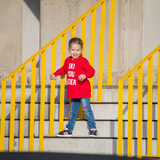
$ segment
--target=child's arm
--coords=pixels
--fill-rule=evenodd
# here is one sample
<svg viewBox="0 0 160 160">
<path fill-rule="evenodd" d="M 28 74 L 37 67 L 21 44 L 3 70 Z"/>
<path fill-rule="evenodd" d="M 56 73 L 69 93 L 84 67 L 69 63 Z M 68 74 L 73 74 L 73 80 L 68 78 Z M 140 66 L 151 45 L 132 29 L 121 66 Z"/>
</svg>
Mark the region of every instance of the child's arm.
<svg viewBox="0 0 160 160">
<path fill-rule="evenodd" d="M 85 68 L 86 73 L 79 75 L 78 79 L 80 80 L 78 81 L 82 81 L 86 79 L 86 78 L 90 78 L 94 76 L 95 72 L 95 70 L 89 63 L 87 59 L 83 65 L 84 70 Z"/>
<path fill-rule="evenodd" d="M 50 80 L 55 79 L 56 81 L 56 77 L 59 75 L 65 75 L 67 72 L 67 66 L 66 61 L 65 61 L 63 66 L 55 72 L 52 74 L 50 74 Z"/>
<path fill-rule="evenodd" d="M 86 75 L 85 74 L 81 74 L 81 76 L 80 74 L 78 78 L 79 80 L 80 81 L 84 81 L 82 80 L 86 79 Z"/>
<path fill-rule="evenodd" d="M 84 68 L 86 72 L 85 74 L 86 78 L 92 78 L 93 77 L 95 73 L 95 69 L 89 64 L 88 59 L 84 66 Z"/>
<path fill-rule="evenodd" d="M 54 80 L 52 79 L 57 80 L 56 76 L 54 74 L 50 74 L 50 80 Z"/>
</svg>

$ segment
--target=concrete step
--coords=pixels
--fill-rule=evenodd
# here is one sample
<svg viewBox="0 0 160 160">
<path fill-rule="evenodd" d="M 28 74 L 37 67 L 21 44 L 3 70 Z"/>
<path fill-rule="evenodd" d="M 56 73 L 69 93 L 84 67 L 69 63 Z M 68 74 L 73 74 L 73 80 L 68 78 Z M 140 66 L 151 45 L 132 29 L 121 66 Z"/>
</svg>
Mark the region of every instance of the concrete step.
<svg viewBox="0 0 160 160">
<path fill-rule="evenodd" d="M 93 103 L 95 104 L 91 104 L 92 109 L 96 120 L 118 120 L 118 104 L 99 103 L 97 104 Z M 143 104 L 142 113 L 142 118 L 143 120 L 147 120 L 148 118 L 148 106 L 147 104 Z M 50 104 L 45 104 L 45 117 L 44 115 L 45 120 L 49 120 L 50 118 Z M 35 120 L 39 120 L 40 118 L 40 104 L 35 104 Z M 15 106 L 15 119 L 19 120 L 20 118 L 20 105 L 18 102 Z M 26 120 L 30 119 L 30 104 L 28 103 L 29 104 L 25 104 L 25 118 Z M 123 118 L 124 120 L 128 120 L 128 104 L 124 104 L 123 107 Z M 152 108 L 152 118 L 153 120 L 157 120 L 157 104 L 153 104 Z M 5 117 L 6 121 L 10 119 L 10 108 L 11 104 L 6 104 Z M 133 120 L 137 120 L 138 110 L 137 112 L 138 106 L 137 104 L 133 104 Z M 59 104 L 55 104 L 55 109 L 54 116 L 55 120 L 58 120 L 59 118 Z M 69 104 L 65 104 L 64 111 L 64 117 L 68 118 L 69 116 Z M 0 105 L 0 109 L 1 111 L 1 106 Z M 1 116 L 1 112 L 0 113 L 0 118 Z M 85 115 L 84 118 L 85 120 Z"/>
<path fill-rule="evenodd" d="M 117 155 L 118 141 L 117 139 L 96 138 L 95 138 L 44 138 L 44 152 L 50 152 L 69 153 L 79 153 L 84 154 L 82 153 L 96 154 L 100 154 Z M 136 156 L 137 154 L 137 141 L 135 138 L 132 142 L 132 148 L 133 156 Z M 142 143 L 142 155 L 146 155 L 147 153 L 147 147 L 146 149 L 147 144 L 147 140 L 143 138 Z M 157 153 L 157 148 L 156 150 L 157 145 L 157 141 L 156 140 L 152 140 L 152 155 L 156 155 Z M 34 152 L 38 152 L 39 150 L 39 138 L 34 138 Z M 126 156 L 127 154 L 127 139 L 123 139 L 123 156 Z M 19 151 L 19 138 L 15 138 L 14 143 L 14 151 L 17 152 Z M 30 139 L 26 138 L 24 140 L 24 151 L 26 151 L 26 153 L 29 149 L 29 140 Z M 5 138 L 5 151 L 8 151 L 8 145 L 9 139 L 7 138 Z"/>
<path fill-rule="evenodd" d="M 96 121 L 96 124 L 98 132 L 98 137 L 105 138 L 117 138 L 118 136 L 118 122 L 116 121 Z M 76 121 L 75 127 L 73 131 L 73 137 L 89 137 L 88 132 L 88 130 L 87 121 L 81 120 L 77 120 L 79 121 Z M 123 137 L 126 138 L 128 137 L 128 123 L 129 122 L 125 121 L 123 123 Z M 152 125 L 152 136 L 153 138 L 157 138 L 157 122 L 153 122 Z M 14 133 L 15 137 L 19 137 L 19 134 L 20 122 L 16 120 L 15 122 L 15 126 Z M 35 121 L 34 126 L 34 135 L 35 137 L 39 137 L 39 121 Z M 25 137 L 29 137 L 29 129 L 30 125 L 29 121 L 25 121 L 24 135 Z M 147 138 L 147 122 L 145 121 L 144 120 L 142 124 L 143 126 L 142 130 L 143 132 L 142 137 L 145 138 Z M 6 137 L 10 135 L 10 122 L 8 121 L 6 121 L 5 126 L 5 135 Z M 44 123 L 44 135 L 48 135 L 49 133 L 49 123 L 50 122 L 46 121 Z M 134 121 L 133 124 L 133 138 L 137 138 L 137 121 Z M 57 121 L 55 121 L 54 126 L 54 134 L 58 133 L 59 131 L 59 122 Z M 69 121 L 64 121 L 64 129 L 68 122 Z"/>
<path fill-rule="evenodd" d="M 116 85 L 114 86 L 103 86 L 102 93 L 102 102 L 118 102 L 118 86 Z M 35 98 L 35 102 L 40 102 L 41 89 L 40 86 L 36 86 Z M 26 102 L 30 102 L 31 90 L 30 86 L 26 86 L 25 99 Z M 50 102 L 50 86 L 48 85 L 45 90 L 45 102 Z M 21 86 L 17 86 L 16 91 L 16 102 L 20 102 L 21 100 Z M 148 90 L 147 86 L 144 86 L 143 89 L 143 102 L 148 102 Z M 11 100 L 11 86 L 7 86 L 6 93 L 6 102 L 10 102 Z M 60 96 L 60 87 L 58 86 L 56 86 L 55 93 L 55 101 L 58 102 L 59 102 Z M 128 86 L 124 86 L 124 93 L 123 91 L 124 102 L 128 102 Z M 134 86 L 133 93 L 133 101 L 136 102 L 137 102 L 138 96 L 137 86 Z M 153 86 L 153 102 L 157 103 L 157 86 Z M 93 93 L 93 101 L 97 101 L 97 95 L 98 91 L 97 86 L 94 86 Z M 65 102 L 69 102 L 69 99 L 66 98 L 66 88 L 65 90 Z M 1 100 L 1 94 L 0 95 L 0 102 Z M 0 87 L 0 91 L 1 93 L 1 88 Z"/>
</svg>

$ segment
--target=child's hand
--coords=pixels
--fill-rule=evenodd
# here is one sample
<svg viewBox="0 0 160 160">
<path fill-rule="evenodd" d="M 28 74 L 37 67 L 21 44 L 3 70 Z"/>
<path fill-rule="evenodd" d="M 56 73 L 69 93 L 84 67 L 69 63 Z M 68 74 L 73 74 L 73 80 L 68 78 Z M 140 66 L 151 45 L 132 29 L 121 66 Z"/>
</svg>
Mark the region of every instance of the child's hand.
<svg viewBox="0 0 160 160">
<path fill-rule="evenodd" d="M 85 74 L 81 74 L 81 76 L 80 74 L 78 78 L 79 80 L 80 81 L 84 81 L 82 80 L 86 79 L 86 75 Z"/>
<path fill-rule="evenodd" d="M 54 74 L 50 74 L 50 80 L 55 79 L 53 80 L 57 80 L 57 79 Z"/>
</svg>

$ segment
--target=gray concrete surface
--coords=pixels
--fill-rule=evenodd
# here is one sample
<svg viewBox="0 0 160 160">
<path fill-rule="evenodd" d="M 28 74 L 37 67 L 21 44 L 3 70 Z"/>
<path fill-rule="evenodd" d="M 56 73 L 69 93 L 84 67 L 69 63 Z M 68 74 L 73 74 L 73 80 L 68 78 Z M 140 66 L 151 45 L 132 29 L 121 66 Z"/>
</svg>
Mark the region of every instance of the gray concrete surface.
<svg viewBox="0 0 160 160">
<path fill-rule="evenodd" d="M 107 121 L 113 120 L 117 121 L 118 119 L 118 104 L 91 104 L 92 109 L 94 113 L 94 116 L 96 120 L 109 120 Z M 142 109 L 142 118 L 143 120 L 147 120 L 148 118 L 148 106 L 147 104 L 143 104 Z M 50 104 L 45 104 L 45 109 L 44 118 L 45 120 L 49 120 L 50 118 Z M 153 104 L 152 109 L 152 118 L 155 122 L 157 119 L 157 112 L 158 106 L 157 104 Z M 35 104 L 35 117 L 34 115 L 35 120 L 39 120 L 40 118 L 40 104 Z M 129 105 L 125 104 L 123 106 L 123 118 L 124 120 L 128 120 L 128 106 Z M 26 104 L 25 107 L 25 118 L 26 120 L 30 119 L 30 104 Z M 11 106 L 10 104 L 6 104 L 5 115 L 5 119 L 8 120 L 10 119 L 10 110 Z M 20 119 L 20 104 L 16 104 L 15 109 L 15 119 L 18 120 Z M 59 120 L 59 104 L 55 104 L 54 113 L 54 118 L 55 120 Z M 133 120 L 137 120 L 138 106 L 137 104 L 133 104 Z M 69 116 L 69 104 L 65 104 L 64 109 L 64 117 L 68 118 Z M 0 109 L 1 111 L 1 107 L 0 105 Z M 83 118 L 86 119 L 86 117 Z"/>
<path fill-rule="evenodd" d="M 0 76 L 5 77 L 20 65 L 22 64 L 22 21 L 23 5 L 23 1 L 15 0 L 16 1 L 4 0 L 0 0 L 0 36 L 0 57 L 1 55 L 0 62 Z"/>
<path fill-rule="evenodd" d="M 22 41 L 22 63 L 23 63 L 28 59 L 40 49 L 40 0 L 23 0 L 23 21 L 22 28 L 23 26 Z M 37 57 L 37 68 L 39 68 L 39 57 Z M 31 69 L 31 65 L 27 65 L 27 68 Z"/>
<path fill-rule="evenodd" d="M 117 155 L 117 139 L 99 139 L 87 138 L 89 139 L 83 138 L 45 138 L 44 141 L 44 151 L 51 152 L 71 153 L 85 153 L 98 154 L 102 154 Z M 127 140 L 123 140 L 123 145 L 124 143 L 123 150 L 123 155 L 126 156 L 127 154 Z M 37 151 L 39 150 L 39 141 L 38 137 L 37 140 L 35 137 L 34 142 L 34 150 Z M 136 140 L 133 140 L 133 156 L 136 156 L 137 152 L 137 149 L 136 144 L 137 144 Z M 142 143 L 143 148 L 142 150 L 142 154 L 145 155 L 146 155 L 146 140 L 143 140 Z M 156 141 L 154 140 L 152 141 L 153 147 L 152 154 L 155 155 L 156 155 L 157 152 L 155 148 L 156 148 Z M 28 151 L 29 141 L 26 137 L 24 140 L 25 143 L 24 148 L 25 151 Z M 15 148 L 14 146 L 15 151 L 18 151 L 18 147 L 19 139 L 15 139 Z"/>
<path fill-rule="evenodd" d="M 107 88 L 103 88 L 102 91 L 102 102 L 109 102 L 111 103 L 118 102 L 118 90 L 116 85 L 115 87 Z M 28 102 L 32 101 L 31 100 L 31 89 L 30 87 L 26 87 L 25 97 L 25 101 Z M 145 88 L 144 86 L 142 95 L 143 99 L 143 103 L 148 102 L 148 90 L 146 86 Z M 40 102 L 41 90 L 39 86 L 37 88 L 36 86 L 35 97 L 35 102 Z M 50 87 L 46 87 L 45 92 L 45 102 L 50 102 Z M 55 102 L 59 102 L 60 100 L 60 91 L 59 87 L 56 87 L 55 92 Z M 11 88 L 7 88 L 6 91 L 6 102 L 11 102 Z M 15 101 L 18 102 L 22 101 L 21 100 L 21 90 L 22 89 L 18 88 L 16 90 L 16 97 Z M 125 88 L 123 90 L 123 102 L 128 102 L 128 90 L 129 89 Z M 136 102 L 137 104 L 138 96 L 138 92 L 137 88 L 134 88 L 133 91 L 133 102 Z M 153 88 L 153 92 L 152 99 L 153 97 L 153 102 L 157 102 L 157 87 Z M 94 90 L 93 88 L 93 101 L 97 101 L 98 93 L 98 91 L 96 87 Z M 65 102 L 69 102 L 69 99 L 67 99 L 67 91 L 65 88 Z M 0 103 L 1 101 L 1 93 L 0 95 Z M 0 94 L 1 92 L 1 87 L 0 89 Z"/>
<path fill-rule="evenodd" d="M 0 28 L 1 32 L 0 47 L 1 58 L 0 75 L 0 81 L 4 78 L 22 63 L 38 50 L 40 43 L 40 48 L 47 44 L 51 40 L 86 11 L 95 4 L 99 0 L 80 1 L 70 0 L 66 1 L 62 0 L 57 1 L 55 0 L 46 0 L 40 1 L 39 8 L 35 7 L 33 1 L 14 1 L 14 5 L 10 0 L 0 0 L 1 4 L 0 15 L 1 15 Z M 113 83 L 117 84 L 119 79 L 143 58 L 150 53 L 153 49 L 159 45 L 159 30 L 158 30 L 160 23 L 159 18 L 160 12 L 158 8 L 160 1 L 156 0 L 116 0 L 115 11 L 114 51 L 113 66 Z M 103 82 L 107 82 L 108 54 L 109 19 L 110 11 L 110 0 L 107 0 L 106 7 L 105 35 L 104 62 L 104 71 Z M 95 50 L 95 64 L 96 72 L 94 82 L 97 85 L 99 61 L 99 43 L 100 21 L 100 6 L 97 9 Z M 86 38 L 86 45 L 85 49 L 87 58 L 89 59 L 90 43 L 89 45 L 90 35 L 90 27 L 91 15 L 87 15 Z M 47 66 L 46 83 L 50 85 L 49 75 L 51 71 L 51 47 L 47 51 Z M 61 38 L 57 43 L 57 61 L 56 66 L 58 69 L 61 65 L 60 54 L 61 56 Z M 146 73 L 147 62 L 144 69 L 144 84 L 147 84 L 147 71 Z M 81 36 L 81 23 L 77 25 L 77 36 Z M 157 71 L 157 57 L 155 54 L 154 63 L 154 70 Z M 157 73 L 153 73 L 154 84 L 157 84 Z M 38 11 L 37 9 L 41 9 L 41 17 L 39 22 Z M 67 35 L 67 42 L 71 36 L 71 31 Z M 137 77 L 134 77 L 134 83 L 137 84 Z M 31 76 L 29 73 L 27 77 L 29 81 Z M 41 29 L 40 34 L 38 32 L 39 28 L 39 24 Z M 17 84 L 21 81 L 17 78 Z M 39 62 L 37 66 L 40 71 Z M 38 3 L 39 0 L 34 0 Z M 40 82 L 37 79 L 37 84 Z M 17 77 L 20 77 L 20 73 Z M 31 65 L 29 65 L 29 70 Z M 59 83 L 58 79 L 57 83 Z"/>
</svg>

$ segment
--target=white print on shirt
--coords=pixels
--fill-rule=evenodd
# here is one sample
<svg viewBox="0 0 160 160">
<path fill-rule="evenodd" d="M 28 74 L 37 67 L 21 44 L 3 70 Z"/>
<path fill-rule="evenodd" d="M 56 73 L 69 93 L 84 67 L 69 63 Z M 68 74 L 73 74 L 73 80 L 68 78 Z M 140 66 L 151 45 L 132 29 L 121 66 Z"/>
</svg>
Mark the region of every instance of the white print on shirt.
<svg viewBox="0 0 160 160">
<path fill-rule="evenodd" d="M 68 77 L 75 77 L 75 72 L 73 71 L 68 71 Z"/>
<path fill-rule="evenodd" d="M 67 85 L 76 85 L 76 80 L 74 79 L 67 79 Z"/>
<path fill-rule="evenodd" d="M 68 69 L 75 69 L 75 64 L 73 63 L 69 63 L 69 65 Z"/>
</svg>

